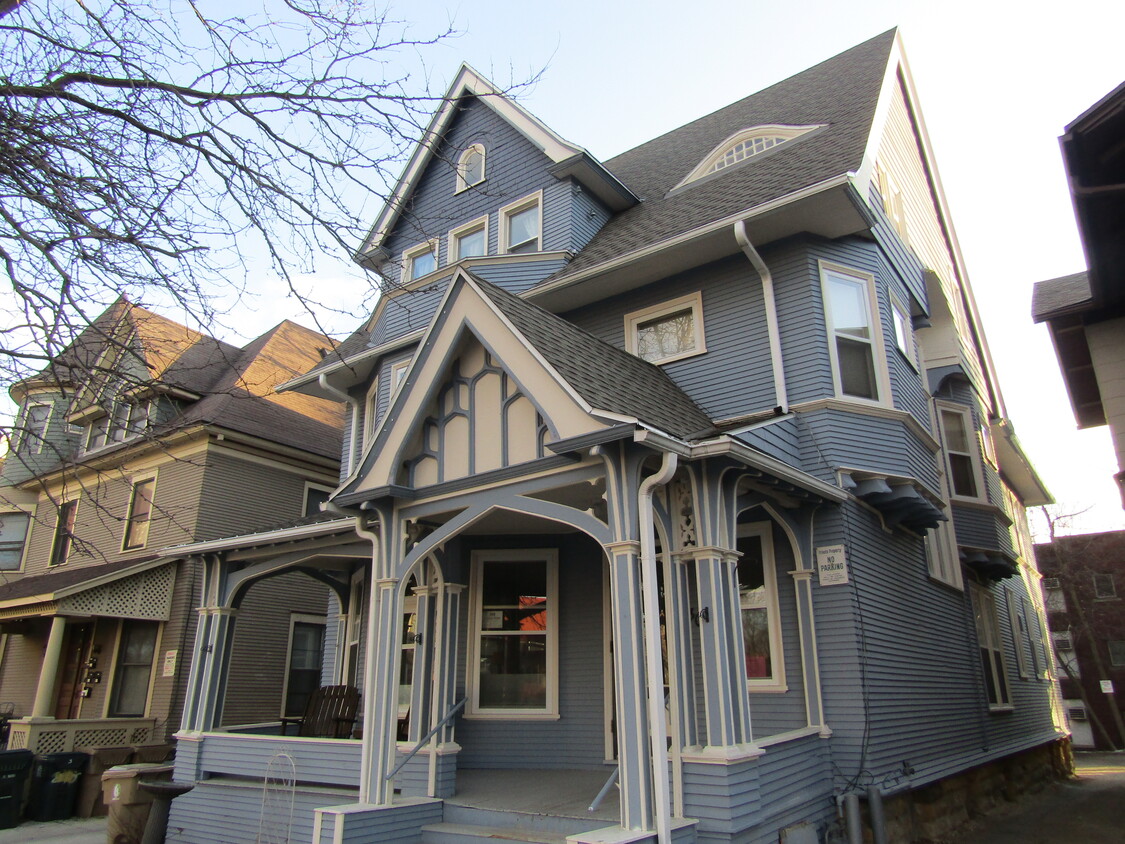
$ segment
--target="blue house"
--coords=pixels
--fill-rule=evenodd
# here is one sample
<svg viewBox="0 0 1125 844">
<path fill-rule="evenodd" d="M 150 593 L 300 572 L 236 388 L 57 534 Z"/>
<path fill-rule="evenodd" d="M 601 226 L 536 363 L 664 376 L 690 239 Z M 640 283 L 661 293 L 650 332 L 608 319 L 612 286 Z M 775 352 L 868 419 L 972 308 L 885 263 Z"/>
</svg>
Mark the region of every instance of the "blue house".
<svg viewBox="0 0 1125 844">
<path fill-rule="evenodd" d="M 467 66 L 462 68 L 357 257 L 387 281 L 376 311 L 338 351 L 286 388 L 347 403 L 349 423 L 343 476 L 322 517 L 265 533 L 173 549 L 202 560 L 208 573 L 175 777 L 198 785 L 174 804 L 169 841 L 252 841 L 259 835 L 321 842 L 449 841 L 456 832 L 531 841 L 817 841 L 842 827 L 849 794 L 882 801 L 898 841 L 954 823 L 1001 791 L 1050 775 L 1051 756 L 1065 746 L 1025 508 L 1051 500 L 1020 448 L 1006 415 L 897 34 L 892 31 L 604 163 L 563 139 Z M 242 595 L 253 583 L 299 569 L 333 588 L 323 684 L 356 684 L 364 696 L 361 724 L 344 738 L 286 737 L 220 725 L 230 643 Z M 609 797 L 587 812 L 604 781 Z"/>
</svg>

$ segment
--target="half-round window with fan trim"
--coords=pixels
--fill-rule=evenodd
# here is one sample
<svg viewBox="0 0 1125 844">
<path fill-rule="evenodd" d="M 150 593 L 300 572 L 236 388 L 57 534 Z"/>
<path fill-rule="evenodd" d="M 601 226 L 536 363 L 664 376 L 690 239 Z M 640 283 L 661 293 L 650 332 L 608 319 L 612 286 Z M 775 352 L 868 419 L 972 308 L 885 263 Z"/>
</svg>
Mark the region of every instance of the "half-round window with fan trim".
<svg viewBox="0 0 1125 844">
<path fill-rule="evenodd" d="M 722 171 L 822 127 L 820 125 L 794 126 L 774 125 L 757 126 L 745 129 L 729 137 L 711 151 L 676 188 L 681 187 L 699 179 Z"/>
</svg>

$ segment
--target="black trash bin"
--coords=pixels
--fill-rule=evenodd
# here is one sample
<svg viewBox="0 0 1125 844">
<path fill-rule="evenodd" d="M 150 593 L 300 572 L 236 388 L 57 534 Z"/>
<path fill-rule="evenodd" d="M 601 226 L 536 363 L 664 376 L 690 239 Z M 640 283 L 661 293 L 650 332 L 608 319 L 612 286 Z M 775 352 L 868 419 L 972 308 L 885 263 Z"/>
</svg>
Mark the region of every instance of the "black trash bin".
<svg viewBox="0 0 1125 844">
<path fill-rule="evenodd" d="M 0 828 L 12 828 L 19 825 L 23 799 L 29 770 L 34 759 L 34 754 L 28 750 L 0 751 Z"/>
<path fill-rule="evenodd" d="M 31 790 L 27 813 L 29 819 L 40 821 L 62 820 L 72 817 L 80 781 L 88 762 L 88 754 L 79 752 L 66 752 L 36 756 L 31 778 Z"/>
</svg>

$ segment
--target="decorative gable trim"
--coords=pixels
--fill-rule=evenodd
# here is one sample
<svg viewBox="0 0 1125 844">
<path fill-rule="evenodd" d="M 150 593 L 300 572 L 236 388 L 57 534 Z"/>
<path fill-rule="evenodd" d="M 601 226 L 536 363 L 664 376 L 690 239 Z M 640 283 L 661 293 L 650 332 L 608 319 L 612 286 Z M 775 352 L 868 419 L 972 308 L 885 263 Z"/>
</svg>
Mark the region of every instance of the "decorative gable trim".
<svg viewBox="0 0 1125 844">
<path fill-rule="evenodd" d="M 427 166 L 435 157 L 449 126 L 456 114 L 460 100 L 467 96 L 475 96 L 543 152 L 556 165 L 564 165 L 557 177 L 573 176 L 591 188 L 597 196 L 612 200 L 611 208 L 619 210 L 640 200 L 581 147 L 566 141 L 467 64 L 462 64 L 459 71 L 406 166 L 393 193 L 355 256 L 356 261 L 365 266 L 374 267 L 388 259 L 382 245 L 401 214 Z"/>
</svg>

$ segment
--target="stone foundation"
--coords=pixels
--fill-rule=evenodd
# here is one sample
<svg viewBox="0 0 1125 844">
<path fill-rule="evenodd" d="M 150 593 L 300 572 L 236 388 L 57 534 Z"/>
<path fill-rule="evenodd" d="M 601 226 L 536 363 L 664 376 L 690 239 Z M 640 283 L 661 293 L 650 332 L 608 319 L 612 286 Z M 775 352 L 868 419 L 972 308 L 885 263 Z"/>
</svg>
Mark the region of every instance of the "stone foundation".
<svg viewBox="0 0 1125 844">
<path fill-rule="evenodd" d="M 888 841 L 918 844 L 943 841 L 958 828 L 970 820 L 987 814 L 1000 804 L 1017 800 L 1022 794 L 1036 792 L 1050 784 L 1074 776 L 1073 752 L 1067 738 L 998 760 L 913 790 L 886 799 L 884 805 Z M 865 806 L 865 841 L 872 840 Z"/>
</svg>

